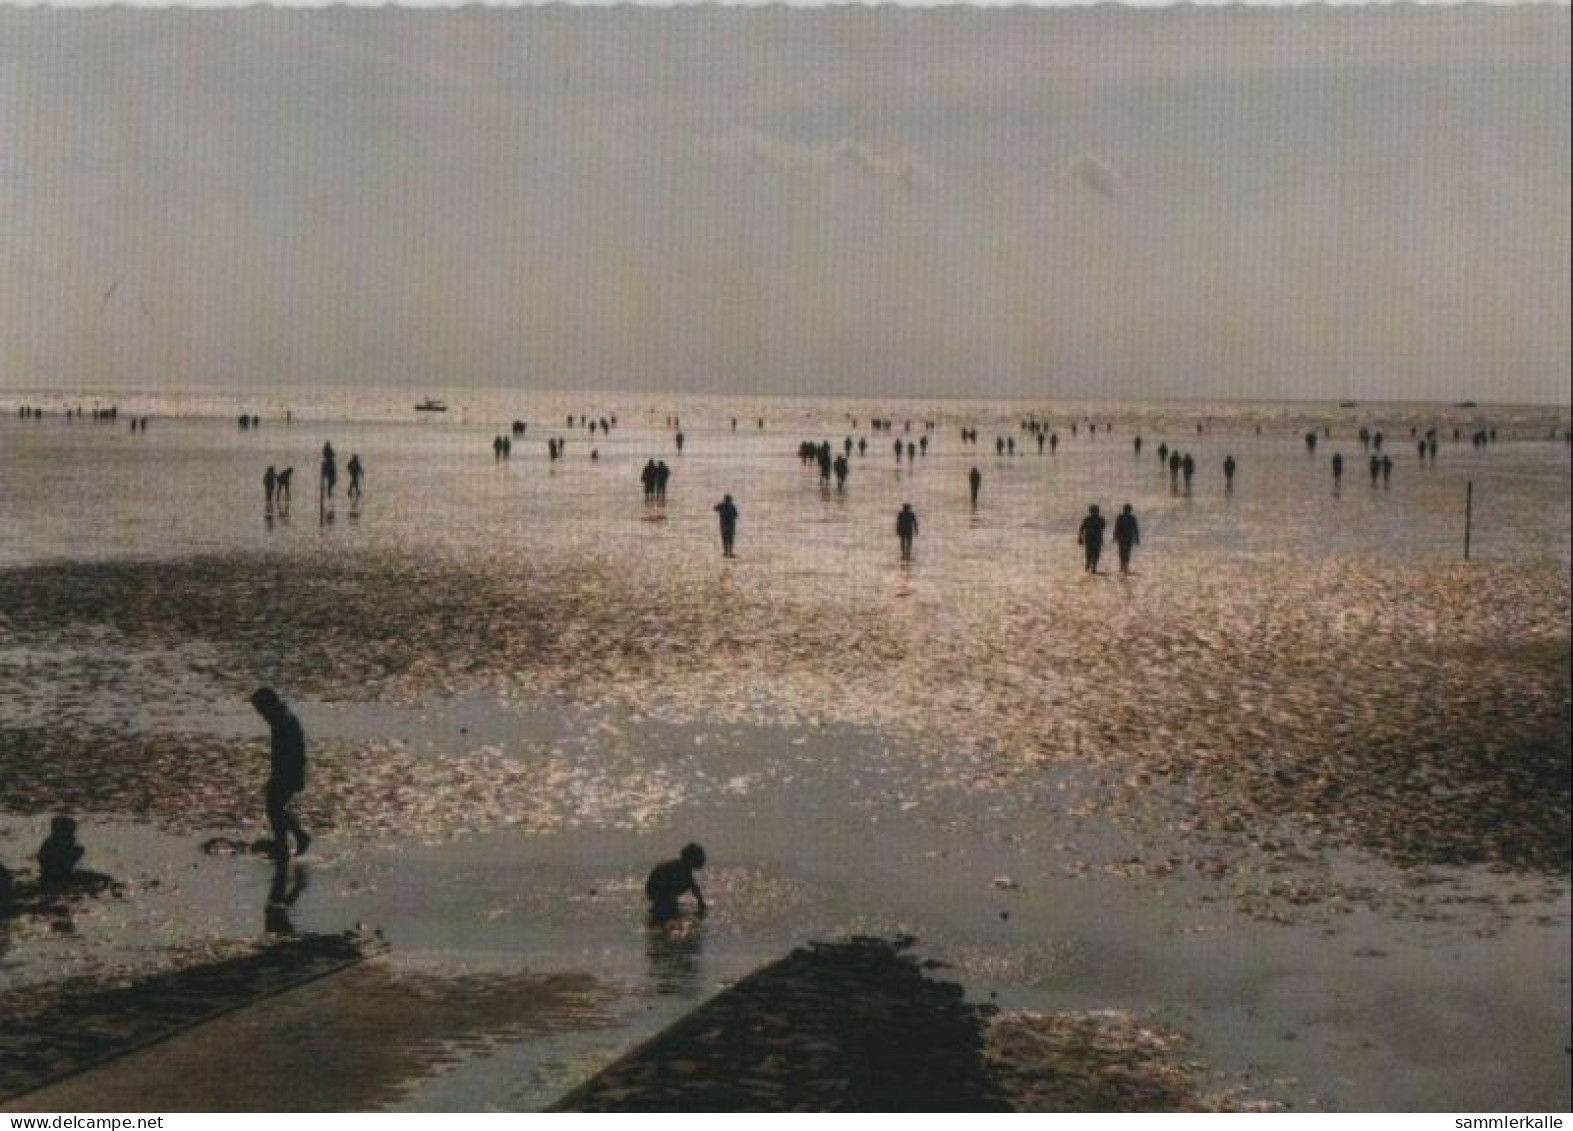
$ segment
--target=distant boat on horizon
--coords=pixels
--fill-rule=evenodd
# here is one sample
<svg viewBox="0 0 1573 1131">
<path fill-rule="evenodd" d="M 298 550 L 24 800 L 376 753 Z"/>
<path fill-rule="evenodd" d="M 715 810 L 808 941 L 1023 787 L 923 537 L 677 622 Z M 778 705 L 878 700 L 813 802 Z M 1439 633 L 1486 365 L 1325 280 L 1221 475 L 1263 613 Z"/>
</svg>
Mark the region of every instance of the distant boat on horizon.
<svg viewBox="0 0 1573 1131">
<path fill-rule="evenodd" d="M 447 412 L 447 407 L 444 401 L 429 398 L 415 405 L 415 411 L 422 412 Z"/>
<path fill-rule="evenodd" d="M 1471 400 L 1466 400 L 1462 401 L 1454 402 L 1454 407 L 1463 408 L 1473 408 L 1477 407 L 1477 403 Z"/>
<path fill-rule="evenodd" d="M 1345 400 L 1339 402 L 1339 407 L 1344 408 L 1350 408 L 1357 407 L 1357 402 L 1353 400 Z"/>
</svg>

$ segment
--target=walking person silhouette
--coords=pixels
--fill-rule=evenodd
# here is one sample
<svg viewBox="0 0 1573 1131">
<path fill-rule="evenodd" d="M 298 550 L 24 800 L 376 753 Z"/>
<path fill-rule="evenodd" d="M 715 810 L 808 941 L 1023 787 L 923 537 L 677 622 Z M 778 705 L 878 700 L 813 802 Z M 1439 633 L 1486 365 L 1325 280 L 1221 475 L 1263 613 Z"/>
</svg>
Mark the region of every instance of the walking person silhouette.
<svg viewBox="0 0 1573 1131">
<path fill-rule="evenodd" d="M 719 517 L 721 538 L 723 546 L 723 555 L 726 559 L 735 557 L 733 548 L 739 512 L 730 494 L 726 494 L 721 503 L 717 504 L 714 508 Z"/>
<path fill-rule="evenodd" d="M 901 549 L 901 561 L 910 562 L 912 558 L 912 547 L 914 538 L 919 526 L 917 517 L 910 503 L 904 503 L 901 509 L 898 513 L 896 527 Z"/>
<path fill-rule="evenodd" d="M 1117 548 L 1121 575 L 1129 574 L 1129 564 L 1133 547 L 1140 542 L 1139 527 L 1131 505 L 1125 504 L 1120 515 L 1116 517 L 1113 533 L 1113 538 Z"/>
<path fill-rule="evenodd" d="M 1101 517 L 1098 505 L 1091 505 L 1088 514 L 1083 520 L 1078 530 L 1078 542 L 1084 550 L 1086 572 L 1096 574 L 1101 551 L 1106 520 Z"/>
<path fill-rule="evenodd" d="M 327 498 L 331 499 L 338 477 L 337 472 L 336 455 L 331 443 L 325 443 L 322 454 L 320 473 Z"/>
<path fill-rule="evenodd" d="M 306 741 L 300 721 L 272 688 L 262 687 L 254 691 L 250 701 L 254 708 L 270 726 L 270 773 L 265 792 L 265 805 L 268 820 L 273 832 L 273 855 L 279 860 L 290 856 L 289 835 L 294 834 L 296 855 L 304 854 L 312 840 L 288 808 L 291 799 L 305 787 Z"/>
</svg>

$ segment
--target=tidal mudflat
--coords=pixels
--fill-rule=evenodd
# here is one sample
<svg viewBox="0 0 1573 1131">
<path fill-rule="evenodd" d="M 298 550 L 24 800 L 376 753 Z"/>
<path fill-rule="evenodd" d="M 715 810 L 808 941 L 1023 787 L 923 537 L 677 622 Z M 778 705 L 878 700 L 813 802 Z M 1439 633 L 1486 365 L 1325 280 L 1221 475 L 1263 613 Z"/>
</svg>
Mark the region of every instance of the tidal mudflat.
<svg viewBox="0 0 1573 1131">
<path fill-rule="evenodd" d="M 308 412 L 249 431 L 168 405 L 145 434 L 0 416 L 0 861 L 21 874 L 55 811 L 77 815 L 89 865 L 120 880 L 122 891 L 10 919 L 0 966 L 9 1003 L 29 1010 L 245 953 L 260 940 L 361 931 L 379 944 L 354 976 L 373 988 L 387 981 L 462 1000 L 491 978 L 501 1005 L 466 1026 L 436 1007 L 361 1091 L 319 1092 L 329 1106 L 543 1107 L 722 987 L 814 940 L 906 936 L 980 1007 L 1019 1060 L 1027 1049 L 1185 1047 L 1154 1104 L 1425 1109 L 1566 1103 L 1569 1079 L 1569 462 L 1556 413 L 1499 409 L 1500 442 L 1472 447 L 1467 414 L 1415 405 L 1380 409 L 1398 466 L 1388 487 L 1366 483 L 1355 414 L 1301 407 L 894 405 L 882 415 L 935 423 L 928 454 L 898 463 L 877 435 L 838 492 L 795 458 L 799 441 L 864 436 L 873 405 L 794 403 L 621 406 L 619 427 L 599 439 L 560 425 L 568 411 L 611 412 L 588 397 L 526 412 L 480 407 L 437 424 Z M 310 780 L 298 808 L 319 841 L 278 892 L 269 863 L 235 848 L 261 835 L 266 736 L 245 698 L 263 682 L 294 702 L 311 740 Z M 320 522 L 314 493 L 297 490 L 289 515 L 263 515 L 261 471 L 268 463 L 310 468 L 324 439 L 368 464 L 367 497 Z M 707 845 L 711 916 L 676 933 L 646 929 L 639 914 L 643 872 L 691 838 Z M 1132 577 L 1083 574 L 1074 524 L 1090 502 L 1134 505 L 1144 527 Z M 1202 470 L 1189 491 L 1174 487 L 1152 453 L 1163 439 L 1194 453 Z M 723 562 L 710 508 L 728 492 L 742 509 L 737 559 Z M 653 455 L 675 468 L 665 507 L 642 503 L 637 471 Z M 913 565 L 898 565 L 893 515 L 908 500 L 923 520 Z M 493 459 L 490 437 L 524 413 L 535 421 L 508 461 Z M 1040 455 L 1019 427 L 1033 413 L 1059 431 L 1058 450 Z M 1398 441 L 1436 424 L 1444 439 L 1433 466 Z M 1472 561 L 1461 561 L 1464 488 L 1475 490 Z M 1335 490 L 1326 459 L 1341 448 L 1354 469 Z M 679 457 L 664 418 L 676 412 L 689 441 Z M 1324 422 L 1332 433 L 1312 456 L 1301 433 Z M 966 500 L 970 467 L 984 473 L 978 508 Z M 1241 465 L 1231 492 L 1218 468 L 1227 453 Z M 995 455 L 994 435 L 1016 437 L 1019 455 Z M 565 458 L 548 461 L 547 437 L 568 438 Z"/>
</svg>

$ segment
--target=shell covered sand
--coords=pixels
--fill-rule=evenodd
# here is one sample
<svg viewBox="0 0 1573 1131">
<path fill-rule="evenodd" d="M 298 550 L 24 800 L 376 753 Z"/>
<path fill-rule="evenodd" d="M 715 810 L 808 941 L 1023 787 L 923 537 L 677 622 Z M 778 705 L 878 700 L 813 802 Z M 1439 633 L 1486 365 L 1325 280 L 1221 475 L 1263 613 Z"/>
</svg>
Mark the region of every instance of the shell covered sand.
<svg viewBox="0 0 1573 1131">
<path fill-rule="evenodd" d="M 1133 871 L 1188 869 L 1215 878 L 1274 859 L 1303 865 L 1327 849 L 1362 848 L 1404 865 L 1479 864 L 1561 875 L 1569 864 L 1567 592 L 1554 567 L 1456 566 L 1404 569 L 1345 562 L 1181 561 L 1141 580 L 1004 591 L 903 574 L 885 592 L 775 589 L 723 568 L 668 570 L 635 554 L 454 563 L 415 554 L 365 552 L 354 555 L 256 556 L 39 566 L 0 573 L 0 608 L 9 609 L 0 661 L 0 809 L 144 813 L 173 828 L 225 827 L 252 809 L 261 774 L 260 726 L 242 706 L 249 689 L 264 681 L 321 704 L 375 700 L 415 707 L 429 699 L 481 693 L 503 706 L 550 693 L 584 711 L 630 710 L 667 721 L 812 726 L 853 723 L 885 732 L 912 800 L 929 790 L 1019 796 L 1054 763 L 1090 768 L 1082 805 L 1123 825 L 1141 847 Z M 635 824 L 706 788 L 705 778 L 631 748 L 610 723 L 572 736 L 447 736 L 439 757 L 422 756 L 397 736 L 317 738 L 305 811 L 315 823 L 360 835 L 397 832 L 436 836 L 504 823 L 545 830 L 572 821 Z M 1278 903 L 1303 904 L 1332 893 L 1314 874 Z"/>
</svg>

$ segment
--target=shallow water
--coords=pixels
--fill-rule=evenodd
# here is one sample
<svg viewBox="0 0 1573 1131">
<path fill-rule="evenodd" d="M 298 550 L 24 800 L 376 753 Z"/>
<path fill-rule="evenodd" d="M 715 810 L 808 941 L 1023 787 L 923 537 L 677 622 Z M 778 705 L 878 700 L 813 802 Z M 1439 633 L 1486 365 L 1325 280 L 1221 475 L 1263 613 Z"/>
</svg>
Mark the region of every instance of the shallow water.
<svg viewBox="0 0 1573 1131">
<path fill-rule="evenodd" d="M 244 696 L 267 681 L 298 705 L 312 742 L 312 780 L 299 808 L 320 839 L 292 919 L 303 929 L 383 928 L 398 962 L 449 973 L 479 967 L 593 972 L 632 1002 L 613 1031 L 524 1072 L 522 1044 L 464 1056 L 411 1092 L 410 1104 L 540 1106 L 569 1077 L 795 941 L 843 932 L 912 932 L 975 993 L 1034 1008 L 1154 1009 L 1181 1022 L 1224 1078 L 1300 1106 L 1453 1108 L 1566 1099 L 1570 453 L 1545 437 L 1558 411 L 1246 406 L 1101 406 L 1113 435 L 1067 431 L 1089 406 L 1060 407 L 1058 453 L 1039 456 L 1017 424 L 1034 406 L 886 405 L 884 416 L 941 421 L 915 468 L 891 456 L 892 435 L 872 435 L 842 495 L 797 462 L 798 441 L 855 435 L 875 405 L 676 401 L 657 407 L 590 394 L 545 402 L 510 461 L 493 461 L 489 441 L 525 409 L 480 397 L 439 420 L 412 421 L 402 398 L 355 409 L 331 395 L 242 433 L 215 400 L 163 397 L 148 430 L 0 414 L 0 860 L 19 868 L 58 807 L 79 813 L 91 865 L 130 881 L 128 897 L 80 908 L 71 934 L 39 921 L 13 926 L 0 975 L 17 985 L 76 971 L 114 975 L 261 932 L 270 871 L 262 861 L 202 854 L 204 838 L 261 836 L 262 731 Z M 690 837 L 708 845 L 714 913 L 693 948 L 650 939 L 636 915 L 642 871 Z M 1144 525 L 1134 576 L 1089 578 L 1081 571 L 1074 524 L 1088 502 L 1132 502 Z M 324 438 L 368 464 L 368 497 L 322 525 L 304 484 Z M 1352 431 L 1358 419 L 1385 427 L 1396 467 L 1388 488 L 1369 485 Z M 549 464 L 544 442 L 568 410 L 621 415 L 609 440 L 573 431 L 565 460 Z M 265 522 L 259 472 L 268 463 L 298 467 L 292 514 Z M 722 562 L 710 508 L 727 491 L 742 509 L 738 562 Z M 1173 492 L 1153 450 L 1164 437 L 1198 458 L 1193 490 Z M 912 567 L 897 565 L 892 512 L 910 499 L 923 522 Z M 665 509 L 641 504 L 637 470 L 653 455 L 675 468 Z M 1435 468 L 1414 461 L 1408 423 L 1445 426 Z M 1482 452 L 1448 440 L 1454 417 L 1464 429 L 1498 422 L 1503 440 Z M 1463 485 L 1474 482 L 1474 560 L 1461 563 Z M 1308 458 L 1300 435 L 1325 418 L 1335 435 Z M 1336 495 L 1327 468 L 1329 443 L 1352 465 Z M 984 472 L 981 506 L 967 507 L 966 471 Z M 689 442 L 678 457 L 663 416 L 676 412 Z M 1223 453 L 1241 462 L 1234 491 L 1222 489 Z M 1423 1046 L 1437 1028 L 1452 1034 L 1442 1061 Z M 958 441 L 961 423 L 980 427 L 977 450 Z M 995 457 L 996 433 L 1026 454 Z"/>
<path fill-rule="evenodd" d="M 368 467 L 369 495 L 358 513 L 340 497 L 329 536 L 355 544 L 436 552 L 458 560 L 501 553 L 674 552 L 669 564 L 689 560 L 690 540 L 715 543 L 713 504 L 728 491 L 740 502 L 742 557 L 780 579 L 832 575 L 847 583 L 888 572 L 895 509 L 910 500 L 923 520 L 918 552 L 930 570 L 961 570 L 971 584 L 1011 585 L 1016 574 L 1078 559 L 1072 537 L 1088 503 L 1132 504 L 1144 522 L 1139 567 L 1194 556 L 1340 557 L 1372 554 L 1392 563 L 1428 563 L 1461 557 L 1466 481 L 1475 482 L 1473 553 L 1478 560 L 1569 560 L 1568 447 L 1560 441 L 1567 413 L 1554 409 L 1381 406 L 1353 409 L 1258 405 L 1073 405 L 675 400 L 656 409 L 629 398 L 610 437 L 564 426 L 569 411 L 609 417 L 616 403 L 606 394 L 560 395 L 535 405 L 477 393 L 477 406 L 419 420 L 396 392 L 349 402 L 317 390 L 288 426 L 271 413 L 259 428 L 242 432 L 229 416 L 155 415 L 147 433 L 130 434 L 124 424 L 66 423 L 58 405 L 110 403 L 162 414 L 217 410 L 208 396 L 1 396 L 0 563 L 257 550 L 296 552 L 321 543 L 315 474 L 321 445 L 333 441 L 342 465 L 356 451 Z M 794 456 L 802 439 L 841 441 L 866 436 L 868 455 L 854 455 L 847 493 L 823 492 Z M 665 458 L 676 472 L 657 536 L 639 499 L 638 472 L 648 458 Z M 263 521 L 262 469 L 296 467 L 292 513 L 270 529 Z M 1390 487 L 1372 489 L 1356 429 L 1384 429 L 1395 467 Z M 1191 491 L 1173 490 L 1155 455 L 1164 441 L 1196 457 L 1198 473 Z M 1058 453 L 1041 455 L 1019 424 L 1029 417 L 1045 420 L 1061 436 Z M 1442 437 L 1436 466 L 1419 464 L 1408 429 L 1436 426 Z M 490 443 L 514 418 L 531 420 L 509 461 L 494 461 Z M 929 452 L 914 465 L 891 455 L 893 439 L 918 441 L 932 420 Z M 1476 451 L 1467 437 L 1481 426 L 1498 426 L 1501 443 Z M 967 506 L 967 471 L 977 465 L 984 476 L 979 509 Z M 1221 465 L 1226 453 L 1240 461 L 1235 489 L 1225 495 Z M 42 421 L 18 420 L 13 405 L 52 403 Z M 1300 436 L 1325 423 L 1333 432 L 1310 456 Z M 1328 465 L 1331 451 L 1342 451 L 1349 466 L 1337 492 Z M 679 457 L 665 420 L 678 417 L 688 443 Z M 896 420 L 892 433 L 871 433 L 866 425 L 875 412 Z M 567 439 L 565 459 L 548 462 L 547 438 Z M 1017 440 L 1016 457 L 995 455 L 995 437 Z M 980 429 L 977 445 L 959 441 L 962 424 Z M 1115 429 L 1088 434 L 1088 416 Z"/>
</svg>

